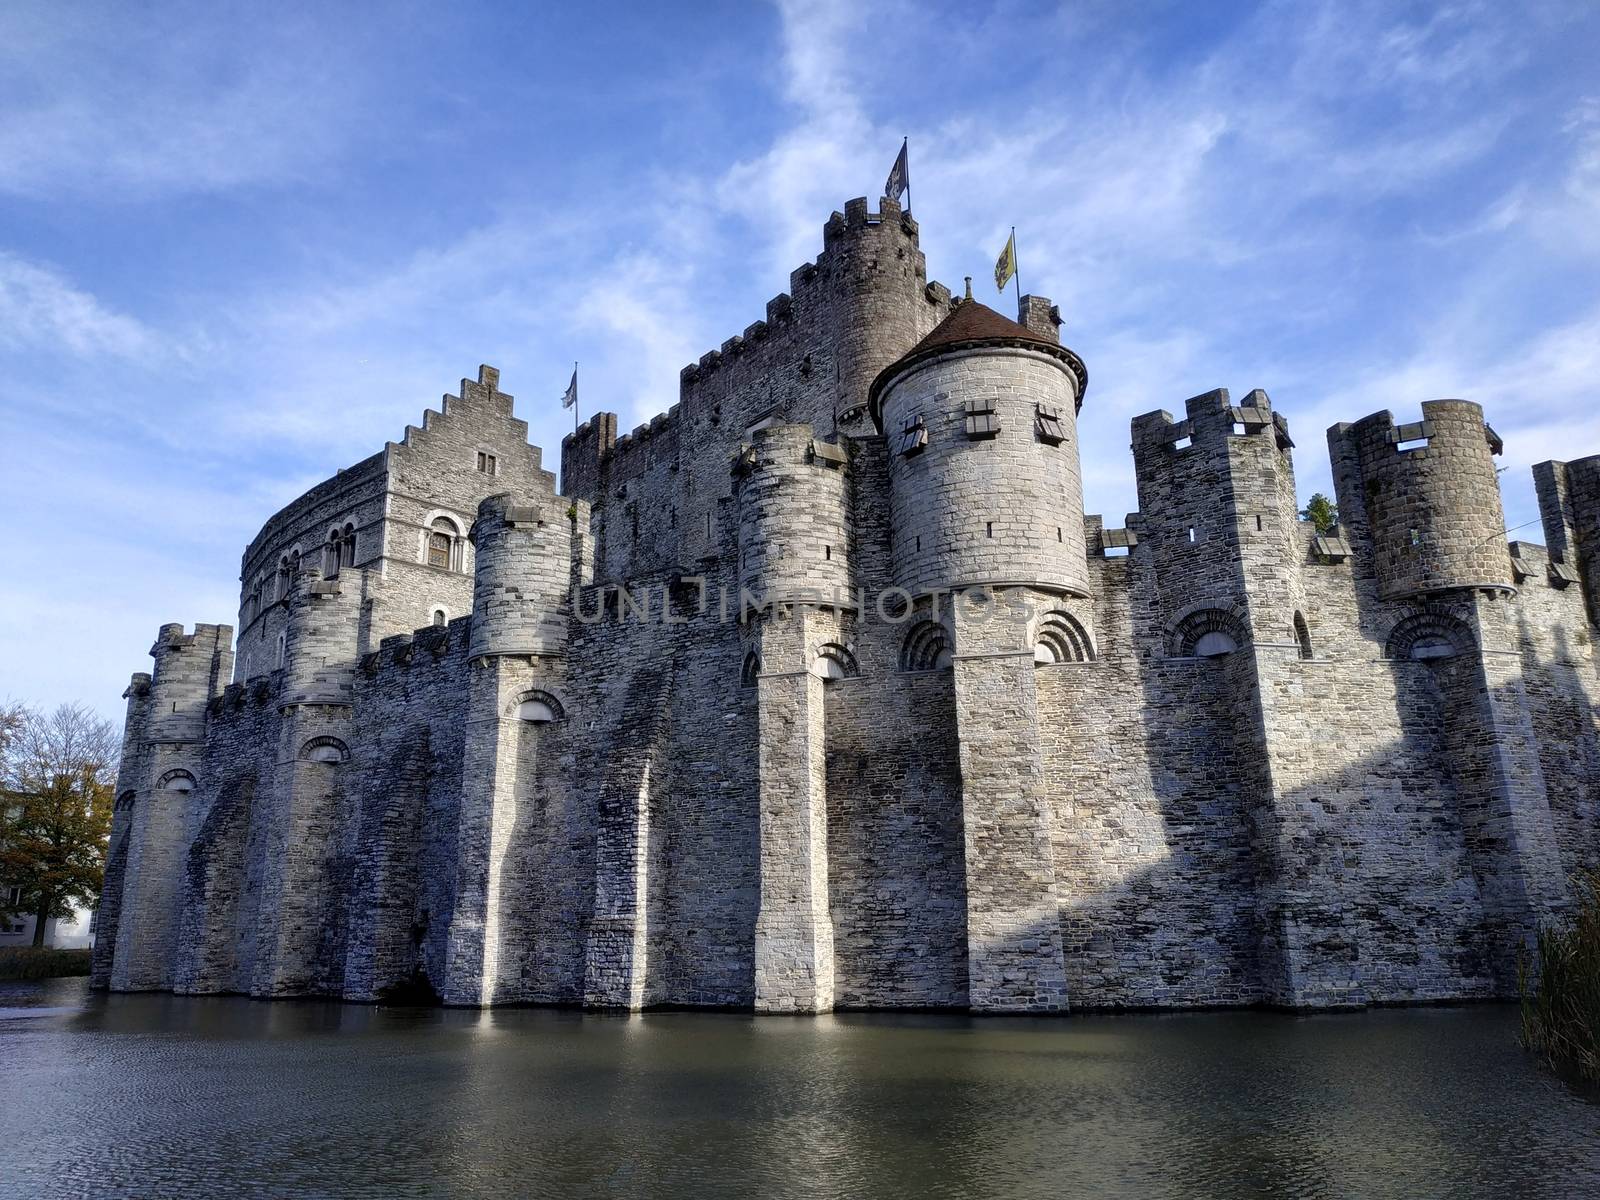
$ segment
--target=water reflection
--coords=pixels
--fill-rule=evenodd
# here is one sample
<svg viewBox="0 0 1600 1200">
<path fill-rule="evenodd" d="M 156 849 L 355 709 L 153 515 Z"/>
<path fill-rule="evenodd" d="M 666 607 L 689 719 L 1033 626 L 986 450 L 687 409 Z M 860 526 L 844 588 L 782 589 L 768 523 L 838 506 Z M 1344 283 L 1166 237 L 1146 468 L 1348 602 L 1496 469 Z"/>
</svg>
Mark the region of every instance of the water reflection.
<svg viewBox="0 0 1600 1200">
<path fill-rule="evenodd" d="M 166 996 L 89 996 L 77 980 L 0 990 L 0 1058 L 11 1103 L 0 1106 L 0 1189 L 8 1195 L 539 1196 L 1240 1196 L 1600 1195 L 1600 1111 L 1538 1072 L 1515 1044 L 1511 1008 L 1403 1010 L 1305 1018 L 1246 1013 L 1029 1020 L 857 1015 L 804 1019 L 674 1013 L 619 1018 L 550 1010 L 447 1011 Z"/>
</svg>

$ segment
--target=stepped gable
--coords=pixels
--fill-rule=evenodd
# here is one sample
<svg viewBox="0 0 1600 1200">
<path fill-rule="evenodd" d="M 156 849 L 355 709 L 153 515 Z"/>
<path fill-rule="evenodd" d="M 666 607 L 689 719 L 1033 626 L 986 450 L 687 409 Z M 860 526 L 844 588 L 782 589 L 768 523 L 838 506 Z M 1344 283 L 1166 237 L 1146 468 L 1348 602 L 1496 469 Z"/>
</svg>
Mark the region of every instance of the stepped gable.
<svg viewBox="0 0 1600 1200">
<path fill-rule="evenodd" d="M 877 375 L 870 390 L 869 402 L 874 419 L 881 426 L 881 394 L 891 379 L 912 365 L 952 349 L 979 346 L 1019 346 L 1044 352 L 1067 363 L 1078 380 L 1077 404 L 1080 410 L 1087 385 L 1087 369 L 1075 353 L 977 301 L 968 299 L 960 302 L 950 314 L 905 354 Z"/>
</svg>

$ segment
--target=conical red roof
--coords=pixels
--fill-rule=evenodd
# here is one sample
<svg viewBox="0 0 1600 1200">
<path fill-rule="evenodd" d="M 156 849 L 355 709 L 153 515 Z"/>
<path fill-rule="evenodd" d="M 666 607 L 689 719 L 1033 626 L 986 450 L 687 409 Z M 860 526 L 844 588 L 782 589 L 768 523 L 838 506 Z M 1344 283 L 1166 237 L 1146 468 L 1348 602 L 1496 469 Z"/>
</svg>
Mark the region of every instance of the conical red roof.
<svg viewBox="0 0 1600 1200">
<path fill-rule="evenodd" d="M 916 357 L 926 350 L 955 344 L 996 340 L 1005 341 L 1020 340 L 1054 348 L 1058 344 L 1039 335 L 1027 327 L 974 300 L 965 300 L 909 351 L 900 361 Z"/>
<path fill-rule="evenodd" d="M 948 316 L 906 353 L 878 374 L 869 391 L 869 406 L 875 422 L 881 427 L 881 393 L 891 378 L 918 361 L 933 357 L 944 351 L 964 346 L 995 345 L 1025 346 L 1043 351 L 1065 361 L 1078 379 L 1078 405 L 1080 409 L 1087 382 L 1086 370 L 1076 354 L 1050 339 L 974 300 L 968 299 L 962 301 Z"/>
</svg>

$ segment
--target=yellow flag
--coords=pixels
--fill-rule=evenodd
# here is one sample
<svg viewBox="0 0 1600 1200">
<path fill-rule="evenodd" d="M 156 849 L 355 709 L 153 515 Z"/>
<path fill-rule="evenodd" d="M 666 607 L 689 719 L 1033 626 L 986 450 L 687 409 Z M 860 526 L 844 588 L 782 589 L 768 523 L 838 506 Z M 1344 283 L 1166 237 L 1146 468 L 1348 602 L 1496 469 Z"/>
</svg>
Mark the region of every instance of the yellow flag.
<svg viewBox="0 0 1600 1200">
<path fill-rule="evenodd" d="M 995 278 L 998 291 L 1003 293 L 1007 284 L 1016 273 L 1016 260 L 1015 235 L 1013 231 L 995 265 Z"/>
</svg>

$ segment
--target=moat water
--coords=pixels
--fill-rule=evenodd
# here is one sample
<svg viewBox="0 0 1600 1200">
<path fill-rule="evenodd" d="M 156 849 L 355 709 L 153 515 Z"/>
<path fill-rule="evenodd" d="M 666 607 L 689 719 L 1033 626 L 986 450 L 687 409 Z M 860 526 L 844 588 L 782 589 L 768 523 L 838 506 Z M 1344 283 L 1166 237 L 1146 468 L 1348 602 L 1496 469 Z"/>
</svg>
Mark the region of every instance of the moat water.
<svg viewBox="0 0 1600 1200">
<path fill-rule="evenodd" d="M 629 1018 L 544 1010 L 476 1012 L 90 994 L 83 979 L 0 985 L 0 1196 L 168 1196 L 845 1197 L 1600 1196 L 1600 1108 L 1541 1071 L 1515 1043 L 1516 1010 L 1495 1006 L 1300 1017 L 1255 1012 L 1021 1019 L 856 1015 L 809 1019 L 662 1012 Z"/>
</svg>

